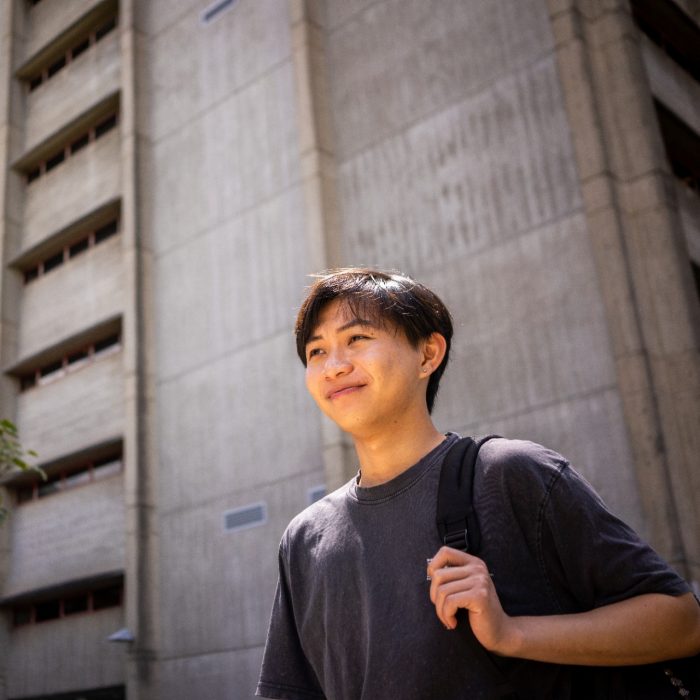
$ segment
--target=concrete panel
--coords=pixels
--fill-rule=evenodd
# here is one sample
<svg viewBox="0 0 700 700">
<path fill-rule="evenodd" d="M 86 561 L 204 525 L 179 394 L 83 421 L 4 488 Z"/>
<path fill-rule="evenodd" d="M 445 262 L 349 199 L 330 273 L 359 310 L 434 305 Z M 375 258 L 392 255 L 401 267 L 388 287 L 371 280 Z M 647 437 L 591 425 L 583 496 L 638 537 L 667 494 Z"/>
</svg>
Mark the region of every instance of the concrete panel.
<svg viewBox="0 0 700 700">
<path fill-rule="evenodd" d="M 125 520 L 124 516 L 123 477 L 119 474 L 100 481 L 75 488 L 23 504 L 15 509 L 11 521 L 11 558 L 9 574 L 4 586 L 3 594 L 8 595 L 106 572 L 124 569 Z"/>
<path fill-rule="evenodd" d="M 244 349 L 226 355 L 174 380 L 161 384 L 158 392 L 159 450 L 162 477 L 159 484 L 160 505 L 167 511 L 187 507 L 224 495 L 228 496 L 273 480 L 284 479 L 320 466 L 320 423 L 303 384 L 303 369 L 295 355 L 290 332 L 286 331 L 266 341 L 248 344 Z"/>
<path fill-rule="evenodd" d="M 123 313 L 123 291 L 124 279 L 121 255 L 121 236 L 115 236 L 101 243 L 24 287 L 21 299 L 21 323 L 19 327 L 19 342 L 18 357 L 28 356 L 54 343 L 58 339 L 72 335 L 103 320 Z"/>
<path fill-rule="evenodd" d="M 162 658 L 201 657 L 217 652 L 243 650 L 264 644 L 278 572 L 277 553 L 280 538 L 290 519 L 307 506 L 307 489 L 319 483 L 323 472 L 318 469 L 289 478 L 283 478 L 256 490 L 241 490 L 234 495 L 224 495 L 162 516 L 160 522 L 161 605 L 163 611 L 177 611 L 177 614 L 161 614 Z M 223 511 L 262 500 L 268 502 L 268 524 L 239 531 L 225 532 L 223 528 Z M 209 476 L 201 477 L 202 482 L 211 480 Z M 286 453 L 280 448 L 278 457 Z M 262 457 L 258 465 L 266 464 Z"/>
<path fill-rule="evenodd" d="M 239 0 L 232 10 L 223 12 L 216 20 L 204 26 L 199 16 L 202 9 L 212 3 L 200 3 L 186 12 L 174 23 L 158 34 L 148 46 L 143 79 L 139 81 L 139 99 L 146 118 L 143 127 L 152 140 L 157 140 L 181 127 L 245 86 L 254 82 L 290 56 L 290 22 L 287 12 L 287 3 L 276 0 Z M 155 12 L 157 3 L 148 3 L 148 13 Z M 164 15 L 173 18 L 174 14 L 169 4 Z"/>
<path fill-rule="evenodd" d="M 161 696 L 170 700 L 191 700 L 195 698 L 203 698 L 235 700 L 253 700 L 262 660 L 263 646 L 235 651 L 225 651 L 200 656 L 162 661 L 160 666 L 161 682 Z"/>
<path fill-rule="evenodd" d="M 300 191 L 296 188 L 218 227 L 159 257 L 156 262 L 155 317 L 158 377 L 167 379 L 223 355 L 249 346 L 290 327 L 305 283 L 303 225 L 303 213 Z M 289 350 L 293 346 L 289 335 Z"/>
<path fill-rule="evenodd" d="M 134 4 L 134 11 L 139 30 L 154 37 L 161 32 L 182 20 L 185 15 L 191 16 L 193 22 L 198 22 L 201 11 L 212 3 L 207 0 L 150 0 L 146 3 L 139 2 Z"/>
<path fill-rule="evenodd" d="M 311 7 L 313 19 L 317 22 L 326 26 L 329 30 L 334 31 L 338 29 L 342 24 L 359 14 L 373 4 L 377 4 L 377 0 L 312 0 Z"/>
<path fill-rule="evenodd" d="M 56 130 L 56 128 L 73 120 L 104 98 L 118 90 L 120 83 L 119 33 L 115 31 L 110 33 L 37 89 L 26 96 L 25 150 L 31 149 Z"/>
<path fill-rule="evenodd" d="M 415 271 L 475 252 L 566 215 L 581 204 L 576 171 L 554 62 L 547 57 L 524 71 L 507 77 L 481 92 L 359 154 L 340 166 L 339 185 L 344 222 L 344 252 L 347 262 L 379 263 Z"/>
<path fill-rule="evenodd" d="M 341 160 L 470 94 L 489 88 L 495 80 L 540 58 L 552 50 L 552 41 L 545 3 L 541 0 L 501 0 L 497 2 L 465 2 L 461 0 L 445 0 L 438 3 L 427 3 L 422 0 L 386 0 L 372 5 L 331 34 L 329 42 L 329 81 L 333 96 L 338 155 Z"/>
<path fill-rule="evenodd" d="M 123 645 L 107 642 L 106 638 L 123 626 L 123 612 L 121 608 L 114 608 L 87 615 L 82 615 L 20 628 L 12 632 L 8 658 L 7 694 L 12 698 L 41 695 L 104 686 L 118 685 L 124 683 L 124 662 L 126 651 Z"/>
<path fill-rule="evenodd" d="M 182 130 L 155 145 L 152 151 L 145 155 L 141 181 L 145 187 L 143 192 L 144 224 L 153 231 L 155 251 L 162 252 L 201 232 L 218 225 L 243 211 L 281 192 L 299 178 L 298 142 L 295 125 L 292 63 L 285 64 L 218 105 Z"/>
<path fill-rule="evenodd" d="M 90 9 L 98 4 L 99 0 L 61 0 L 61 3 L 49 2 L 41 2 L 31 8 L 27 4 L 25 33 L 26 37 L 25 52 L 25 59 L 30 57 L 65 29 L 74 23 Z"/>
<path fill-rule="evenodd" d="M 123 384 L 121 351 L 100 359 L 46 385 L 33 388 L 19 395 L 17 403 L 17 424 L 24 441 L 38 452 L 41 461 L 48 461 L 90 445 L 123 434 Z"/>
<path fill-rule="evenodd" d="M 18 226 L 21 221 L 26 189 L 25 177 L 9 169 L 6 170 L 6 177 L 5 184 L 6 188 L 5 209 L 6 215 L 13 225 Z M 10 151 L 15 150 L 13 146 L 18 145 L 21 139 L 17 129 L 10 129 L 11 136 L 9 140 Z M 14 253 L 20 236 L 13 236 L 11 251 Z M 12 155 L 8 152 L 8 163 Z"/>
<path fill-rule="evenodd" d="M 66 160 L 53 170 L 27 186 L 23 225 L 23 248 L 28 248 L 101 205 L 118 198 L 120 190 L 120 150 L 119 129 L 116 128 L 86 148 Z"/>
<path fill-rule="evenodd" d="M 583 217 L 575 216 L 477 255 L 467 257 L 418 277 L 436 289 L 452 312 L 455 323 L 455 337 L 448 382 L 440 399 L 441 413 L 448 425 L 468 425 L 482 423 L 598 392 L 616 385 L 615 369 L 610 354 L 609 339 Z"/>
</svg>

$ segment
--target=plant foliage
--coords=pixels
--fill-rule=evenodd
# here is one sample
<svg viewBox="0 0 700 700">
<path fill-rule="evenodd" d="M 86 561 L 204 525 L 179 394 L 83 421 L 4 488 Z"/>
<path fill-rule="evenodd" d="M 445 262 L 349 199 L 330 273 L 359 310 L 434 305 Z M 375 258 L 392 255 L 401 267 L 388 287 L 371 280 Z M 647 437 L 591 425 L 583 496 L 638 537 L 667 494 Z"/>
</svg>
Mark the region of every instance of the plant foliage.
<svg viewBox="0 0 700 700">
<path fill-rule="evenodd" d="M 25 450 L 21 444 L 16 426 L 10 421 L 3 418 L 0 422 L 0 482 L 5 481 L 7 477 L 19 471 L 35 471 L 46 480 L 46 473 L 30 461 L 38 456 L 34 450 Z M 7 517 L 8 511 L 3 505 L 1 491 L 0 493 L 0 524 Z"/>
</svg>

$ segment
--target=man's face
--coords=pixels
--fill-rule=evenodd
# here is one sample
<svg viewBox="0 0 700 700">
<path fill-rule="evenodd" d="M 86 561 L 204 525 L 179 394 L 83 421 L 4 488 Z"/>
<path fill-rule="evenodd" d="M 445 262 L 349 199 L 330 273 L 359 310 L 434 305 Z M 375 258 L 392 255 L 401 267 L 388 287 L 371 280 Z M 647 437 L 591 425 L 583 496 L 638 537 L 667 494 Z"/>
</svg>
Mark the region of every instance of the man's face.
<svg viewBox="0 0 700 700">
<path fill-rule="evenodd" d="M 426 376 L 421 370 L 422 353 L 420 347 L 412 347 L 402 331 L 388 325 L 380 326 L 370 320 L 357 318 L 346 303 L 337 300 L 325 305 L 319 317 L 319 321 L 306 346 L 306 386 L 321 410 L 344 430 L 357 437 L 368 437 L 380 431 L 390 428 L 404 417 L 427 409 L 425 399 L 427 385 Z"/>
</svg>

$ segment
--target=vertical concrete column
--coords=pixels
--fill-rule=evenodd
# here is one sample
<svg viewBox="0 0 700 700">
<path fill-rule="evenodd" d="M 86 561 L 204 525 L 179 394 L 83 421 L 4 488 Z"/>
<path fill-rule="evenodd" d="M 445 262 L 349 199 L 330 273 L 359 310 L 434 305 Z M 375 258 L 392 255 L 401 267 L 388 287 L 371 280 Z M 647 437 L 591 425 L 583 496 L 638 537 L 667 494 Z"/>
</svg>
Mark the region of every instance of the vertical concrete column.
<svg viewBox="0 0 700 700">
<path fill-rule="evenodd" d="M 0 8 L 0 238 L 0 348 L 0 368 L 16 360 L 17 339 L 19 318 L 19 306 L 22 283 L 19 275 L 7 267 L 8 261 L 18 253 L 21 242 L 19 222 L 23 200 L 23 184 L 19 175 L 10 169 L 10 164 L 19 156 L 22 143 L 22 110 L 21 87 L 13 77 L 16 56 L 22 47 L 21 36 L 22 13 L 15 10 L 14 3 L 4 3 Z M 14 382 L 0 372 L 0 418 L 14 418 L 17 391 Z"/>
<path fill-rule="evenodd" d="M 306 0 L 290 0 L 290 8 L 293 60 L 295 75 L 302 185 L 309 256 L 309 272 L 316 272 L 341 265 L 341 250 L 339 202 L 337 191 L 336 168 L 324 43 L 325 32 L 320 15 L 326 6 Z M 349 479 L 356 471 L 354 450 L 345 434 L 331 422 L 322 417 L 323 455 L 327 490 L 333 490 Z"/>
<path fill-rule="evenodd" d="M 158 697 L 157 683 L 158 619 L 159 594 L 157 560 L 156 466 L 154 430 L 154 379 L 152 355 L 153 346 L 150 281 L 152 253 L 148 238 L 139 225 L 139 146 L 136 88 L 139 73 L 137 65 L 137 31 L 134 0 L 125 0 L 121 3 L 120 20 L 122 73 L 121 94 L 122 232 L 123 247 L 125 308 L 123 323 L 125 390 L 125 431 L 124 440 L 126 519 L 125 605 L 126 625 L 136 638 L 128 650 L 127 673 L 127 696 L 131 700 L 151 700 Z"/>
<path fill-rule="evenodd" d="M 6 265 L 10 255 L 12 223 L 9 209 L 10 187 L 8 180 L 13 176 L 8 169 L 12 157 L 12 137 L 14 129 L 12 117 L 13 69 L 13 56 L 16 49 L 14 3 L 7 2 L 0 4 L 0 367 L 5 366 L 9 361 L 16 336 L 16 296 L 13 292 Z M 0 615 L 0 700 L 7 700 L 7 668 L 6 664 L 10 633 L 10 619 L 6 612 Z M 0 418 L 13 418 L 15 410 L 15 390 L 10 379 L 0 372 Z M 0 591 L 4 586 L 10 561 L 9 523 L 0 524 Z M 4 506 L 8 504 L 8 491 L 0 486 Z"/>
<path fill-rule="evenodd" d="M 625 0 L 548 0 L 560 76 L 574 142 L 591 244 L 599 275 L 615 358 L 618 385 L 623 404 L 647 528 L 645 534 L 670 561 L 693 580 L 700 581 L 700 471 L 696 469 L 700 443 L 700 321 L 670 179 L 640 53 L 637 32 Z"/>
</svg>

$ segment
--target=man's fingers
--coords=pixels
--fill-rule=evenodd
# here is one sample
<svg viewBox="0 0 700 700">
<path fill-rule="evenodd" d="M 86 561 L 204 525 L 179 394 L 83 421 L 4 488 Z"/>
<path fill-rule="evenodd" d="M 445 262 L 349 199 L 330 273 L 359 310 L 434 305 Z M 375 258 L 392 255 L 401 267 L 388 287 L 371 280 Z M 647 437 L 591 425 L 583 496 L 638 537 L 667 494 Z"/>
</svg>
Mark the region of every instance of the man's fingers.
<svg viewBox="0 0 700 700">
<path fill-rule="evenodd" d="M 428 563 L 427 572 L 429 577 L 432 576 L 433 572 L 448 566 L 459 566 L 467 564 L 473 560 L 478 560 L 476 557 L 449 547 L 443 546 Z"/>
<path fill-rule="evenodd" d="M 450 566 L 443 568 L 434 570 L 431 578 L 430 595 L 432 602 L 435 602 L 435 593 L 440 586 L 449 582 L 467 578 L 472 575 L 480 573 L 480 569 L 472 564 L 463 566 Z"/>
<path fill-rule="evenodd" d="M 437 616 L 446 627 L 453 629 L 457 625 L 456 614 L 458 609 L 463 608 L 473 612 L 480 612 L 488 606 L 493 586 L 486 564 L 479 558 L 448 547 L 442 547 L 428 564 L 427 573 L 431 581 L 430 590 L 430 598 L 435 606 Z"/>
<path fill-rule="evenodd" d="M 487 573 L 477 571 L 470 576 L 459 578 L 439 584 L 435 587 L 433 600 L 438 618 L 448 627 L 453 629 L 456 625 L 456 614 L 459 608 L 463 608 L 473 612 L 481 612 L 488 606 L 491 590 L 491 581 Z"/>
</svg>

